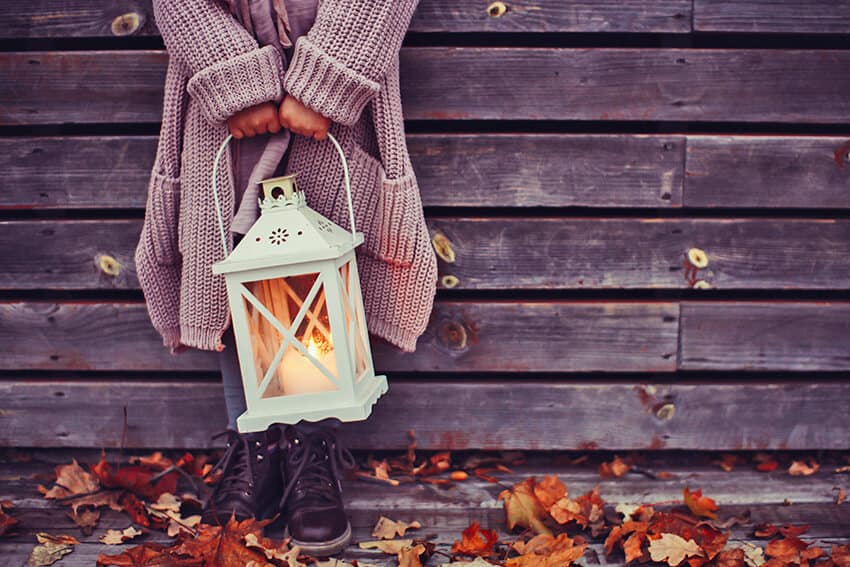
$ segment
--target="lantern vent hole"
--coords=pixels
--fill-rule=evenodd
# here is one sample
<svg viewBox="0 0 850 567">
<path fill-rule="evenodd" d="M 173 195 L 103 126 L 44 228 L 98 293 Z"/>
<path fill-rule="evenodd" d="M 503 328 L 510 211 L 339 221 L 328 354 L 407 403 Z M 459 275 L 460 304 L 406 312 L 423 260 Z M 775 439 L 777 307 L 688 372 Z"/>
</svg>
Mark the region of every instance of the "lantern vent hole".
<svg viewBox="0 0 850 567">
<path fill-rule="evenodd" d="M 317 223 L 318 227 L 322 230 L 326 232 L 331 233 L 333 230 L 330 222 L 329 222 L 324 219 L 319 219 Z"/>
<path fill-rule="evenodd" d="M 272 188 L 271 193 L 272 198 L 276 199 L 279 198 L 285 194 L 283 190 L 280 186 L 276 186 Z"/>
<path fill-rule="evenodd" d="M 279 245 L 286 242 L 289 236 L 288 232 L 286 228 L 278 227 L 272 231 L 269 237 L 270 242 L 275 245 Z"/>
</svg>

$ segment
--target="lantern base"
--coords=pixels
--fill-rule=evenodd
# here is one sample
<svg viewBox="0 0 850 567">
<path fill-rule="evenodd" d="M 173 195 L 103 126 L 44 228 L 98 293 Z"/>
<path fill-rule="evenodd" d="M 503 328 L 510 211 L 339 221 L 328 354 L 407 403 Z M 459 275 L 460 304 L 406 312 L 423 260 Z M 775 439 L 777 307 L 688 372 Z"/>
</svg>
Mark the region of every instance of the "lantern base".
<svg viewBox="0 0 850 567">
<path fill-rule="evenodd" d="M 387 392 L 388 388 L 386 376 L 378 375 L 368 379 L 371 383 L 370 387 L 363 389 L 360 395 L 355 397 L 350 403 L 344 405 L 314 410 L 285 413 L 264 413 L 247 411 L 237 418 L 237 428 L 240 433 L 263 431 L 274 423 L 295 424 L 302 420 L 314 422 L 329 418 L 336 418 L 344 422 L 359 421 L 367 419 L 372 412 L 372 407 L 383 394 Z"/>
</svg>

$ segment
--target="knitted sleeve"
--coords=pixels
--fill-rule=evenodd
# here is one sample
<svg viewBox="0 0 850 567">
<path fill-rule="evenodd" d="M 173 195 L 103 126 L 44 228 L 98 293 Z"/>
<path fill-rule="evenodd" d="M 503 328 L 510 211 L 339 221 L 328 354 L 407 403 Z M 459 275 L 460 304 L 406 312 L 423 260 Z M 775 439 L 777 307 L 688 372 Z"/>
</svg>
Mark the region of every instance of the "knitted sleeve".
<svg viewBox="0 0 850 567">
<path fill-rule="evenodd" d="M 281 100 L 283 93 L 281 82 L 283 67 L 279 51 L 271 45 L 260 48 L 256 40 L 230 13 L 220 0 L 153 0 L 155 19 L 170 56 L 177 59 L 190 77 L 187 87 L 189 94 L 198 101 L 207 120 L 212 123 L 220 123 L 239 110 L 264 102 Z"/>
<path fill-rule="evenodd" d="M 297 38 L 293 58 L 283 80 L 284 89 L 303 104 L 338 123 L 348 126 L 355 124 L 363 108 L 378 93 L 380 80 L 396 57 L 418 0 L 322 0 L 319 5 L 315 21 L 307 35 Z"/>
</svg>

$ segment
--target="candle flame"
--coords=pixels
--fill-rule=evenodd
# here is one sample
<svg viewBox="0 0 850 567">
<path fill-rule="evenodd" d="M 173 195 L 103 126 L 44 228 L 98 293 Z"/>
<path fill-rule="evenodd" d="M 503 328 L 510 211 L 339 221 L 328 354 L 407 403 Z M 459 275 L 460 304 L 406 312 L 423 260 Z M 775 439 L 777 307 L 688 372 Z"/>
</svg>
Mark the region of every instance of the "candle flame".
<svg viewBox="0 0 850 567">
<path fill-rule="evenodd" d="M 332 350 L 332 346 L 329 341 L 322 340 L 317 342 L 315 339 L 315 335 L 311 335 L 308 341 L 307 348 L 308 352 L 313 356 L 318 358 L 322 354 L 326 353 Z"/>
</svg>

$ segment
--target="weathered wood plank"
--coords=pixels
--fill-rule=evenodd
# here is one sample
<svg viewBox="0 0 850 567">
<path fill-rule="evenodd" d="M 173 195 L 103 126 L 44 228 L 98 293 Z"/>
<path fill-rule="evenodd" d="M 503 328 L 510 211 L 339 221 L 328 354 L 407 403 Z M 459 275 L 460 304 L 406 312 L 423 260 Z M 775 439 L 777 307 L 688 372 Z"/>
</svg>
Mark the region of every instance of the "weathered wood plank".
<svg viewBox="0 0 850 567">
<path fill-rule="evenodd" d="M 690 31 L 691 2 L 687 0 L 578 0 L 566 5 L 559 0 L 521 0 L 509 3 L 509 10 L 500 16 L 490 15 L 487 4 L 468 0 L 421 0 L 408 29 L 414 32 L 638 32 L 657 32 L 678 33 Z M 93 0 L 35 0 L 12 10 L 12 4 L 0 4 L 0 38 L 111 37 L 131 35 L 151 35 L 157 33 L 150 0 L 112 0 L 108 2 Z"/>
<path fill-rule="evenodd" d="M 797 207 L 804 208 L 835 207 L 850 208 L 850 139 L 833 137 L 747 136 L 688 136 L 685 169 L 685 207 Z"/>
<path fill-rule="evenodd" d="M 640 302 L 461 302 L 439 301 L 435 306 L 429 327 L 419 340 L 416 354 L 403 353 L 380 340 L 373 341 L 373 353 L 378 371 L 555 371 L 674 371 L 677 333 L 677 305 L 668 303 Z M 149 370 L 219 370 L 214 353 L 191 350 L 176 356 L 170 355 L 151 325 L 144 303 L 0 303 L 0 343 L 11 346 L 0 360 L 0 369 Z"/>
<path fill-rule="evenodd" d="M 408 144 L 425 206 L 482 206 L 528 207 L 543 206 L 678 207 L 681 203 L 684 140 L 681 136 L 505 134 L 418 134 L 408 136 Z M 144 208 L 147 184 L 156 149 L 156 138 L 148 136 L 108 137 L 33 137 L 0 139 L 0 208 Z"/>
<path fill-rule="evenodd" d="M 699 279 L 717 289 L 850 289 L 850 258 L 845 251 L 850 238 L 850 221 L 843 219 L 730 219 L 482 218 L 428 217 L 431 233 L 446 238 L 455 254 L 454 262 L 439 261 L 441 276 L 456 278 L 440 279 L 440 286 L 466 290 L 553 289 L 691 288 Z M 47 221 L 0 221 L 0 289 L 138 289 L 133 256 L 141 229 L 142 220 Z M 696 271 L 687 259 L 688 250 L 695 247 L 707 253 L 708 266 Z M 100 268 L 100 259 L 108 257 L 119 262 L 118 275 L 108 275 Z"/>
<path fill-rule="evenodd" d="M 411 47 L 401 50 L 402 93 L 407 119 L 660 120 L 807 123 L 841 123 L 850 121 L 850 102 L 844 94 L 850 89 L 850 77 L 845 71 L 850 62 L 850 51 L 833 50 L 621 49 L 477 48 Z M 166 53 L 159 51 L 93 51 L 0 53 L 0 125 L 16 124 L 158 122 Z"/>
<path fill-rule="evenodd" d="M 688 449 L 692 450 L 779 449 L 847 449 L 850 415 L 845 410 L 850 384 L 843 382 L 793 382 L 769 383 L 741 381 L 716 384 L 687 384 L 569 383 L 523 381 L 507 382 L 470 382 L 433 380 L 414 382 L 391 382 L 389 393 L 377 403 L 369 420 L 345 425 L 342 432 L 346 445 L 360 449 L 404 449 L 408 442 L 407 431 L 414 429 L 419 449 L 513 449 L 536 450 L 587 449 Z M 9 381 L 0 383 L 0 446 L 119 447 L 123 433 L 123 407 L 127 407 L 126 447 L 213 448 L 210 436 L 226 424 L 221 384 L 189 380 L 158 382 L 143 380 L 123 382 L 105 379 L 97 381 Z"/>
<path fill-rule="evenodd" d="M 682 307 L 680 367 L 689 370 L 707 369 L 718 370 L 816 370 L 833 371 L 850 369 L 850 303 L 836 302 L 798 303 L 794 302 L 767 301 L 763 302 L 683 302 Z M 793 413 L 794 421 L 809 409 L 801 410 Z"/>
<path fill-rule="evenodd" d="M 795 0 L 694 0 L 693 13 L 693 23 L 695 31 L 812 33 L 819 34 L 827 33 L 844 34 L 850 33 L 850 0 L 809 0 L 802 2 Z"/>
</svg>

